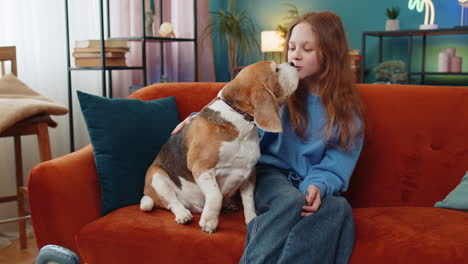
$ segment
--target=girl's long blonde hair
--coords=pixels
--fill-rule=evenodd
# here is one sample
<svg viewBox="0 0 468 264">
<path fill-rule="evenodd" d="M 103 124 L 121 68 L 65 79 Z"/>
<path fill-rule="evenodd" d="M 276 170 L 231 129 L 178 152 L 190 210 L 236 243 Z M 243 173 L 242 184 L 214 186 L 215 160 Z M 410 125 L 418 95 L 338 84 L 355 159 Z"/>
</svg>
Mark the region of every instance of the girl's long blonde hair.
<svg viewBox="0 0 468 264">
<path fill-rule="evenodd" d="M 318 76 L 318 85 L 319 89 L 318 94 L 327 117 L 327 122 L 324 129 L 325 135 L 325 140 L 335 139 L 340 148 L 347 150 L 355 143 L 356 136 L 363 132 L 365 127 L 364 109 L 363 104 L 355 86 L 355 80 L 354 75 L 351 69 L 350 58 L 348 51 L 348 45 L 343 25 L 339 16 L 332 12 L 308 12 L 297 19 L 288 31 L 286 38 L 285 52 L 286 58 L 289 47 L 289 42 L 292 31 L 297 24 L 304 23 L 310 25 L 316 37 L 316 49 L 320 72 Z M 295 93 L 288 99 L 287 104 L 289 111 L 289 116 L 297 135 L 303 139 L 307 138 L 306 132 L 308 124 L 307 99 L 307 88 L 300 84 Z"/>
</svg>

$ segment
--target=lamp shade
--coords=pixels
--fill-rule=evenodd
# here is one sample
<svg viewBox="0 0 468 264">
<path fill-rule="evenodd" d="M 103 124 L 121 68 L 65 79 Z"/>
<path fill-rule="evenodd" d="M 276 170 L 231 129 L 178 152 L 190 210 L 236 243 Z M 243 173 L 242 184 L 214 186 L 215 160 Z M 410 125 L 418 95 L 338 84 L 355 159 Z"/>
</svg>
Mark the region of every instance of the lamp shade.
<svg viewBox="0 0 468 264">
<path fill-rule="evenodd" d="M 280 31 L 262 31 L 261 34 L 261 51 L 264 52 L 282 52 L 284 47 L 284 39 L 282 36 Z"/>
</svg>

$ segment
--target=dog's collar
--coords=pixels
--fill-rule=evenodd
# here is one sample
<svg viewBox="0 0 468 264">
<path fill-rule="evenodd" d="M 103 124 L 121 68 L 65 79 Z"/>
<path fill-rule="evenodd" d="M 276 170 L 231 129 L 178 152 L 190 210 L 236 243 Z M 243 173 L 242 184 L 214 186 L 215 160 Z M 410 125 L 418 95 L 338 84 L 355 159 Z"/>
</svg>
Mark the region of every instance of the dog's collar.
<svg viewBox="0 0 468 264">
<path fill-rule="evenodd" d="M 243 116 L 245 120 L 249 122 L 253 122 L 254 120 L 253 116 L 250 114 L 241 110 L 233 105 L 233 104 L 226 100 L 220 97 L 217 98 L 222 101 L 232 108 L 234 110 Z"/>
</svg>

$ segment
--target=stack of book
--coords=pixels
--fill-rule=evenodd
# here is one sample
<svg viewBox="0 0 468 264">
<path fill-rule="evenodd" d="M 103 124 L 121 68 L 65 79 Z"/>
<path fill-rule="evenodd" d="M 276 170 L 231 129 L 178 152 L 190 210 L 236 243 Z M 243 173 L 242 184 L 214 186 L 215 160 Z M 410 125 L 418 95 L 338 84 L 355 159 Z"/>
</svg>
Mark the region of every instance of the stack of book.
<svg viewBox="0 0 468 264">
<path fill-rule="evenodd" d="M 78 67 L 98 67 L 102 66 L 101 57 L 101 40 L 76 40 L 73 55 L 75 59 L 75 65 Z M 105 40 L 104 45 L 104 50 L 106 61 L 105 60 L 106 66 L 126 66 L 125 53 L 129 51 L 128 42 L 127 40 Z"/>
</svg>

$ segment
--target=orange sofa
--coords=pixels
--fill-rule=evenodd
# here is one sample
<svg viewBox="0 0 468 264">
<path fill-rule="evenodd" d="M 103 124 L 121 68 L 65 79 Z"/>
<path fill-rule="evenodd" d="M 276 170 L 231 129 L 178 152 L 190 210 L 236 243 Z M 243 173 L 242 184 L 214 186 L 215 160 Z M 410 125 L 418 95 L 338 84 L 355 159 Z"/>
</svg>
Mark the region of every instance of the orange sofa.
<svg viewBox="0 0 468 264">
<path fill-rule="evenodd" d="M 458 184 L 468 167 L 468 87 L 366 84 L 361 83 L 358 87 L 366 106 L 368 122 L 363 150 L 351 181 L 349 191 L 345 194 L 354 209 L 356 228 L 356 241 L 351 263 L 468 263 L 468 213 L 447 209 L 433 208 L 434 203 L 441 200 Z M 138 205 L 127 206 L 100 218 L 101 203 L 99 185 L 91 145 L 72 153 L 40 164 L 32 169 L 29 179 L 29 195 L 31 212 L 36 241 L 39 247 L 49 244 L 57 244 L 73 250 L 87 263 L 238 263 L 242 253 L 246 231 L 242 212 L 221 215 L 219 231 L 212 235 L 202 232 L 198 226 L 199 216 L 195 215 L 193 223 L 187 226 L 176 224 L 172 213 L 164 210 L 156 210 L 150 213 L 140 212 Z M 181 120 L 190 113 L 199 110 L 215 96 L 224 83 L 168 83 L 149 86 L 134 93 L 129 97 L 148 100 L 175 95 Z"/>
</svg>

